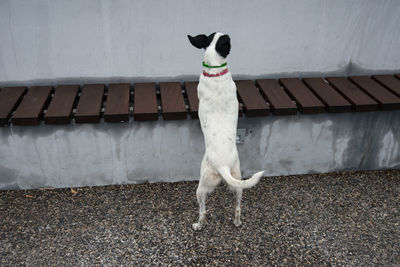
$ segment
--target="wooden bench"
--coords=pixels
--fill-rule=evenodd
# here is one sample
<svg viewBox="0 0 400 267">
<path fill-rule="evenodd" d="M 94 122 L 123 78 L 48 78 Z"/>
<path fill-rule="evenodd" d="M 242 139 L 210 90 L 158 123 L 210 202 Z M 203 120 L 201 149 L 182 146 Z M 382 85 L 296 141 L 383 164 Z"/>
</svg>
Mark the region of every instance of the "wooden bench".
<svg viewBox="0 0 400 267">
<path fill-rule="evenodd" d="M 39 125 L 42 121 L 47 124 L 70 124 L 72 119 L 77 123 L 99 123 L 103 117 L 105 122 L 128 122 L 131 118 L 136 121 L 171 120 L 198 119 L 198 107 L 197 88 L 198 82 L 189 81 L 182 83 L 178 82 L 156 83 L 118 84 L 91 84 L 85 85 L 81 88 L 77 85 L 60 85 L 54 89 L 50 86 L 14 87 L 7 87 L 0 89 L 0 124 L 5 125 L 12 123 L 16 125 Z M 354 76 L 350 77 L 309 78 L 299 79 L 295 78 L 244 80 L 236 80 L 238 98 L 240 103 L 240 113 L 250 117 L 276 115 L 314 114 L 326 112 L 360 112 L 382 110 L 400 110 L 400 74 L 394 75 Z"/>
</svg>

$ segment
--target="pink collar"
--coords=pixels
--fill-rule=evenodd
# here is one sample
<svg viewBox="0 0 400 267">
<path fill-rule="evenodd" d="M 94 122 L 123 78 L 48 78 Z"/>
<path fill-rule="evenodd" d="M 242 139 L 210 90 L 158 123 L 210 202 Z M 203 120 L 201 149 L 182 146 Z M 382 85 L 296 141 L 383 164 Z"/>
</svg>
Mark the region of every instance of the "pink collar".
<svg viewBox="0 0 400 267">
<path fill-rule="evenodd" d="M 207 77 L 216 77 L 221 76 L 227 73 L 228 73 L 228 69 L 226 69 L 216 74 L 212 74 L 208 73 L 205 71 L 203 71 L 203 75 Z"/>
</svg>

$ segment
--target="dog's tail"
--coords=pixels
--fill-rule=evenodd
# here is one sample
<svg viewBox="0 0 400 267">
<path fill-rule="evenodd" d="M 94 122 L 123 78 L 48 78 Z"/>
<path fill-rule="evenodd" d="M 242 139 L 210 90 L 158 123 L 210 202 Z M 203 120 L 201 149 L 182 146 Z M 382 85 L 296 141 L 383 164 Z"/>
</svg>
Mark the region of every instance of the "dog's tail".
<svg viewBox="0 0 400 267">
<path fill-rule="evenodd" d="M 228 167 L 224 166 L 219 168 L 218 171 L 220 174 L 228 184 L 234 187 L 244 188 L 242 189 L 250 188 L 254 186 L 258 183 L 264 172 L 264 171 L 259 172 L 255 173 L 252 177 L 246 180 L 240 180 L 236 179 L 231 175 L 230 170 Z"/>
</svg>

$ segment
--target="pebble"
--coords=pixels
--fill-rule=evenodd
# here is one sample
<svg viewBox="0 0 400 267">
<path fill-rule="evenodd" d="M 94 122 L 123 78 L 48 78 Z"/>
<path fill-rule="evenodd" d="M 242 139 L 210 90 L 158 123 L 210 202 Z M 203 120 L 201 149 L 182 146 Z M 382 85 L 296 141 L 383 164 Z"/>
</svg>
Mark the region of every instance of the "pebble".
<svg viewBox="0 0 400 267">
<path fill-rule="evenodd" d="M 0 191 L 0 266 L 19 265 L 44 266 L 66 265 L 70 266 L 89 265 L 156 265 L 171 266 L 250 265 L 254 266 L 273 265 L 316 265 L 320 266 L 343 265 L 376 265 L 393 266 L 400 265 L 400 170 L 352 172 L 271 177 L 265 177 L 256 187 L 244 191 L 242 203 L 242 226 L 238 228 L 233 225 L 234 197 L 224 185 L 219 186 L 207 199 L 207 223 L 200 232 L 193 231 L 191 225 L 197 220 L 198 207 L 195 195 L 197 182 L 162 183 L 147 183 L 136 185 L 117 185 L 97 187 L 74 188 L 75 194 L 69 189 Z"/>
</svg>

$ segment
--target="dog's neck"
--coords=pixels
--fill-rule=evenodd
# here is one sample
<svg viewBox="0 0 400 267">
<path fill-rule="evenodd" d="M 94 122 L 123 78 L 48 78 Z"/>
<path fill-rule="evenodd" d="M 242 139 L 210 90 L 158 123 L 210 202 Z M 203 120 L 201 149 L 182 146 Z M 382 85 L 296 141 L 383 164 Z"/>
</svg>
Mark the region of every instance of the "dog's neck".
<svg viewBox="0 0 400 267">
<path fill-rule="evenodd" d="M 203 61 L 203 73 L 205 76 L 210 75 L 209 77 L 216 77 L 221 76 L 227 73 L 227 62 L 226 62 L 219 64 L 214 64 L 216 65 L 205 63 L 207 62 Z"/>
<path fill-rule="evenodd" d="M 226 69 L 216 74 L 211 74 L 205 71 L 203 71 L 203 75 L 207 77 L 217 77 L 222 76 L 228 73 L 228 69 L 226 67 Z"/>
<path fill-rule="evenodd" d="M 204 55 L 203 62 L 204 71 L 212 75 L 214 75 L 226 70 L 227 68 L 227 58 L 225 57 L 220 56 L 215 49 L 215 44 L 216 40 L 213 40 L 213 41 L 210 45 L 206 50 Z"/>
<path fill-rule="evenodd" d="M 220 65 L 216 65 L 214 66 L 206 64 L 203 60 L 203 66 L 207 68 L 221 68 L 226 66 L 227 64 L 227 62 L 224 63 Z"/>
</svg>

